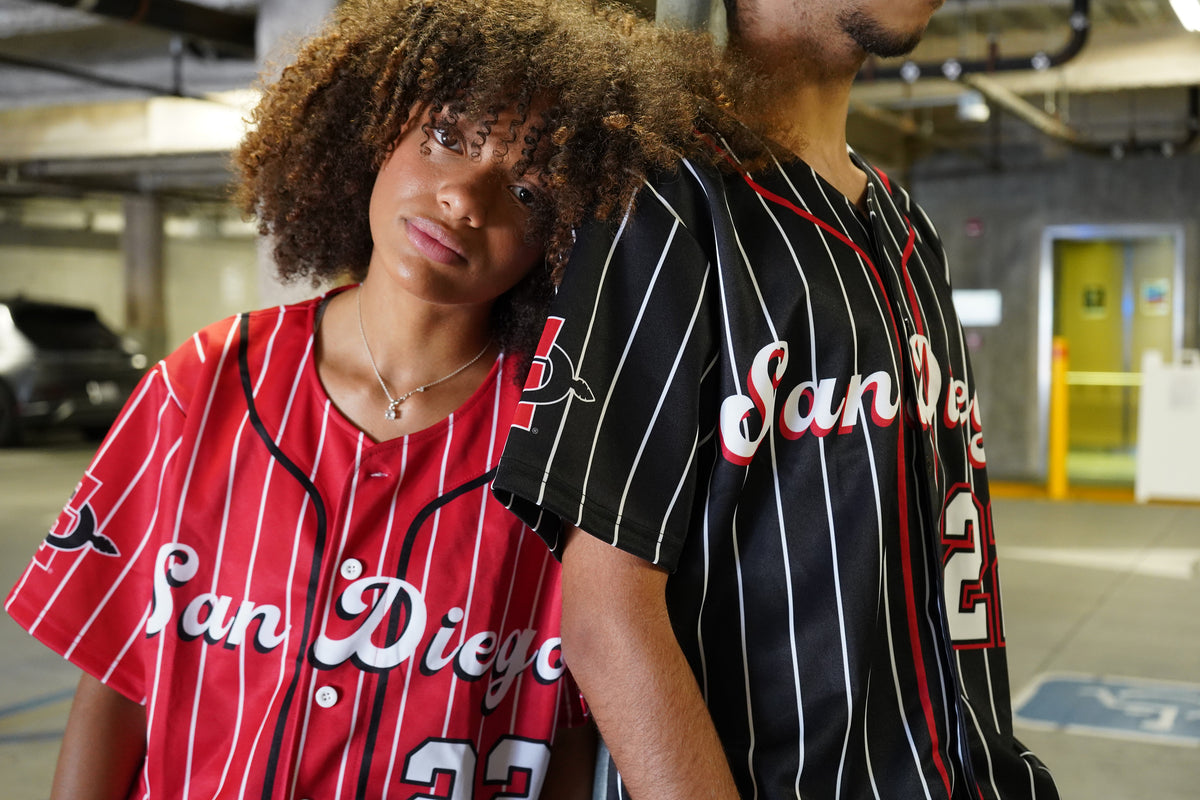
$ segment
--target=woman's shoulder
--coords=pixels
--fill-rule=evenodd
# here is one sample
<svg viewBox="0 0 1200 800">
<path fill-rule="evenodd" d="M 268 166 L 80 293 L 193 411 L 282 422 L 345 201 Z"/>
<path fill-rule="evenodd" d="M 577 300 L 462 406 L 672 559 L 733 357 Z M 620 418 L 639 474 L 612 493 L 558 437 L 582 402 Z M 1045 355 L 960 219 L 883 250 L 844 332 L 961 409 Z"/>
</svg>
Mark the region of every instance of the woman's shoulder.
<svg viewBox="0 0 1200 800">
<path fill-rule="evenodd" d="M 224 369 L 236 369 L 242 348 L 251 359 L 256 360 L 264 349 L 274 347 L 291 350 L 312 336 L 315 314 L 324 295 L 293 303 L 267 307 L 231 315 L 211 323 L 194 332 L 157 366 L 171 390 L 182 403 L 191 392 L 190 388 L 202 382 L 202 377 Z"/>
</svg>

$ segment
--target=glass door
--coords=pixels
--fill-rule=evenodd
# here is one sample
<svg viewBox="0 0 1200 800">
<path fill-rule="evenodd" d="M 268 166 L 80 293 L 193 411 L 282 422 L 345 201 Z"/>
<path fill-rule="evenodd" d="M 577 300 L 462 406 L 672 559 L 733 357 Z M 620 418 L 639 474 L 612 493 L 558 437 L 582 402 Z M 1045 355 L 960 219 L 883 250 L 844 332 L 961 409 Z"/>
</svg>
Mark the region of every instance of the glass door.
<svg viewBox="0 0 1200 800">
<path fill-rule="evenodd" d="M 1091 482 L 1130 485 L 1134 484 L 1140 369 L 1144 351 L 1157 349 L 1168 363 L 1174 358 L 1181 334 L 1180 291 L 1178 283 L 1182 268 L 1182 233 L 1168 226 L 1115 226 L 1059 229 L 1047 241 L 1052 297 L 1051 333 L 1067 341 L 1069 357 L 1067 377 L 1069 418 L 1067 473 L 1071 483 Z"/>
</svg>

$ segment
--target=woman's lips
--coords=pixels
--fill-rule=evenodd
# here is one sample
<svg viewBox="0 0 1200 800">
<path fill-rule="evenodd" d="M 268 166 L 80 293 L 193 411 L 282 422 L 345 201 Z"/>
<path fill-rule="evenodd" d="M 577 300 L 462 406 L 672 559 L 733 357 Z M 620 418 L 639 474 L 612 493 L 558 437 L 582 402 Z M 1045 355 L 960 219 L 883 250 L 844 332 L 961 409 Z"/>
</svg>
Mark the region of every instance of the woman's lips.
<svg viewBox="0 0 1200 800">
<path fill-rule="evenodd" d="M 406 220 L 406 233 L 414 247 L 431 260 L 445 264 L 457 264 L 466 261 L 463 246 L 443 227 L 432 221 L 417 217 Z"/>
</svg>

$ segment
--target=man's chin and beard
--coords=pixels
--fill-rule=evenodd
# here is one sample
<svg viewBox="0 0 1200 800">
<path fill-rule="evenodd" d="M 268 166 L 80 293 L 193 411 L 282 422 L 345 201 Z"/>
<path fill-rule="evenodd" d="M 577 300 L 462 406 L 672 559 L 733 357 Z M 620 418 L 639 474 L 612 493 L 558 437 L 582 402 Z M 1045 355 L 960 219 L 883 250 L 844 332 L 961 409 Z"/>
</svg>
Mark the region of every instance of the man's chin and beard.
<svg viewBox="0 0 1200 800">
<path fill-rule="evenodd" d="M 867 54 L 882 58 L 891 58 L 905 55 L 911 52 L 920 41 L 924 33 L 924 26 L 914 31 L 897 31 L 886 28 L 877 20 L 861 10 L 844 11 L 839 17 L 838 21 L 843 32 L 848 36 Z"/>
</svg>

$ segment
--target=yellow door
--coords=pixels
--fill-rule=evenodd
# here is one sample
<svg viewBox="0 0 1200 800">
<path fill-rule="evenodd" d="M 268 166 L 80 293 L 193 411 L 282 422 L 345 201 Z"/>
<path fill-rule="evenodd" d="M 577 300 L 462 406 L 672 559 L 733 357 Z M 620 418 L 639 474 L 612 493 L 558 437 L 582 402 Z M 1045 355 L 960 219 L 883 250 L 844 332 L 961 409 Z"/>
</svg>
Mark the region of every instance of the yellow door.
<svg viewBox="0 0 1200 800">
<path fill-rule="evenodd" d="M 1147 349 L 1159 349 L 1167 361 L 1173 359 L 1172 343 L 1175 243 L 1171 236 L 1128 239 L 1058 240 L 1054 246 L 1055 306 L 1054 333 L 1067 339 L 1069 350 L 1069 402 L 1068 473 L 1071 480 L 1133 483 L 1137 422 L 1138 378 L 1142 354 Z"/>
</svg>

